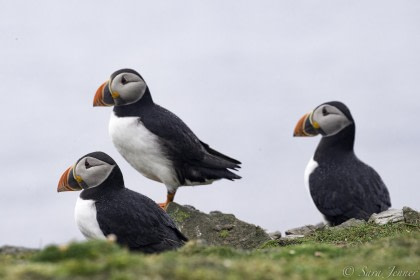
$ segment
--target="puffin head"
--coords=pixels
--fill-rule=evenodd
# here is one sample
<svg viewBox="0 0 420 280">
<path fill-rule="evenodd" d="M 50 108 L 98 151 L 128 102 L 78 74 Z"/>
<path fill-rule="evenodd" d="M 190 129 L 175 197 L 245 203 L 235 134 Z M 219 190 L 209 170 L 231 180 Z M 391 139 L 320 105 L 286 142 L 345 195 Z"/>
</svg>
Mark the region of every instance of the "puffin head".
<svg viewBox="0 0 420 280">
<path fill-rule="evenodd" d="M 317 107 L 312 111 L 304 115 L 298 122 L 295 127 L 293 137 L 300 136 L 302 137 L 315 136 L 319 134 L 326 137 L 335 135 L 341 131 L 345 128 L 353 124 L 354 126 L 354 121 L 350 112 L 346 105 L 340 102 L 336 101 L 324 103 Z"/>
<path fill-rule="evenodd" d="M 115 161 L 108 155 L 102 152 L 94 152 L 86 155 L 81 158 L 73 165 L 66 170 L 62 175 L 59 181 L 57 189 L 58 192 L 69 191 L 75 191 L 97 187 L 104 183 L 113 174 L 122 178 L 121 172 Z"/>
<path fill-rule="evenodd" d="M 122 69 L 115 72 L 111 75 L 110 79 L 101 85 L 96 92 L 93 103 L 93 106 L 118 106 L 131 104 L 136 102 L 141 99 L 147 90 L 147 86 L 144 80 L 139 73 L 134 70 L 130 69 Z"/>
</svg>

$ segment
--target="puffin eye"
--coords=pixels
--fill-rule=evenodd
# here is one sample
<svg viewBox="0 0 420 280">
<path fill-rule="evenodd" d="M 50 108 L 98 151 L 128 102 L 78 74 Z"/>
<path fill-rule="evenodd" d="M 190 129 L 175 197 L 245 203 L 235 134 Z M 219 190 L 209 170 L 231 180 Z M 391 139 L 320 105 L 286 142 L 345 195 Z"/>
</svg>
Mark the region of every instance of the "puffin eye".
<svg viewBox="0 0 420 280">
<path fill-rule="evenodd" d="M 323 116 L 325 116 L 329 115 L 329 113 L 326 108 L 327 107 L 323 107 L 322 112 Z"/>
<path fill-rule="evenodd" d="M 126 80 L 125 76 L 122 76 L 121 83 L 124 85 L 128 83 L 127 78 Z"/>
<path fill-rule="evenodd" d="M 88 169 L 92 167 L 92 164 L 91 166 L 86 158 L 85 163 L 85 168 Z"/>
</svg>

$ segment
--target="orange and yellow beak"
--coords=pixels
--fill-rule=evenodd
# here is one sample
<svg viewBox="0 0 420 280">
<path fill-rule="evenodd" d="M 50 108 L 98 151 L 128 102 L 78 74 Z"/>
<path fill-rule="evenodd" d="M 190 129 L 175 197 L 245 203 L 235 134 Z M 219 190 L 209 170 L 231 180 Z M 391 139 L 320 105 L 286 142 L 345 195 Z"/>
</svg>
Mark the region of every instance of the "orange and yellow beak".
<svg viewBox="0 0 420 280">
<path fill-rule="evenodd" d="M 96 92 L 95 97 L 94 95 L 93 105 L 94 107 L 99 106 L 114 106 L 115 104 L 114 99 L 111 94 L 109 87 L 109 85 L 110 81 L 107 81 L 100 86 Z"/>
<path fill-rule="evenodd" d="M 320 128 L 318 123 L 317 123 L 312 120 L 312 112 L 304 115 L 298 122 L 295 127 L 293 136 L 296 137 L 304 137 L 315 136 L 319 134 L 318 128 L 319 129 Z"/>
<path fill-rule="evenodd" d="M 65 171 L 64 172 L 60 178 L 57 189 L 57 192 L 72 191 L 77 191 L 82 190 L 82 189 L 73 176 L 73 166 L 71 166 Z"/>
</svg>

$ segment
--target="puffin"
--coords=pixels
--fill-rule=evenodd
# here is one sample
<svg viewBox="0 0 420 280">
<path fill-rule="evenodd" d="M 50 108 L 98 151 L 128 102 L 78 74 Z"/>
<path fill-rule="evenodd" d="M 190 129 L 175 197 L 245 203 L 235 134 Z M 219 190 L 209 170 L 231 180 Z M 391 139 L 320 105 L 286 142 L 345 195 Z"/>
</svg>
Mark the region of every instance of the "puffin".
<svg viewBox="0 0 420 280">
<path fill-rule="evenodd" d="M 225 155 L 213 149 L 207 144 L 201 141 L 181 119 L 168 110 L 154 103 L 148 86 L 140 74 L 133 69 L 122 69 L 113 73 L 108 80 L 99 87 L 94 96 L 93 106 L 114 106 L 109 125 L 109 133 L 116 149 L 131 166 L 147 178 L 165 184 L 167 191 L 166 202 L 158 204 L 164 209 L 173 201 L 178 187 L 210 184 L 216 180 L 223 179 L 233 180 L 242 178 L 233 172 L 240 168 L 241 162 Z"/>
<path fill-rule="evenodd" d="M 321 104 L 312 111 L 304 115 L 298 122 L 294 130 L 293 137 L 309 137 L 321 134 L 322 138 L 317 147 L 314 155 L 307 165 L 305 172 L 305 183 L 316 206 L 331 226 L 336 226 L 352 218 L 367 220 L 374 213 L 378 213 L 387 210 L 391 205 L 390 196 L 387 188 L 380 176 L 374 169 L 360 160 L 354 152 L 355 130 L 355 122 L 347 106 L 338 100 Z"/>
<path fill-rule="evenodd" d="M 125 188 L 122 172 L 114 160 L 104 152 L 93 152 L 82 157 L 62 174 L 57 187 L 58 192 L 82 190 L 75 206 L 75 219 L 80 232 L 88 239 L 105 239 L 111 236 L 115 236 L 117 243 L 134 251 L 139 251 L 145 253 L 158 253 L 179 248 L 188 240 L 179 230 L 168 214 L 151 199 L 141 194 Z"/>
</svg>

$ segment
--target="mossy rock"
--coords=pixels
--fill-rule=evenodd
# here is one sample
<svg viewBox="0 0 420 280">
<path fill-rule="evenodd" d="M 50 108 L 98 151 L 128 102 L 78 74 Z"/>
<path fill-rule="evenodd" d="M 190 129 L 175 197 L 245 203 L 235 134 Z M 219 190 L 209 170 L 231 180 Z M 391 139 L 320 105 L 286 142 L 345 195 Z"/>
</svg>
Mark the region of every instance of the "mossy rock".
<svg viewBox="0 0 420 280">
<path fill-rule="evenodd" d="M 407 224 L 416 225 L 420 225 L 420 213 L 416 211 L 409 207 L 404 207 L 403 209 L 403 213 L 405 221 Z"/>
<path fill-rule="evenodd" d="M 175 222 L 183 234 L 192 240 L 203 240 L 207 245 L 222 246 L 227 246 L 240 249 L 253 249 L 272 239 L 263 229 L 258 226 L 241 221 L 231 214 L 227 214 L 217 211 L 210 212 L 209 214 L 203 213 L 191 206 L 183 206 L 176 203 L 170 203 L 167 208 L 167 212 Z"/>
</svg>

